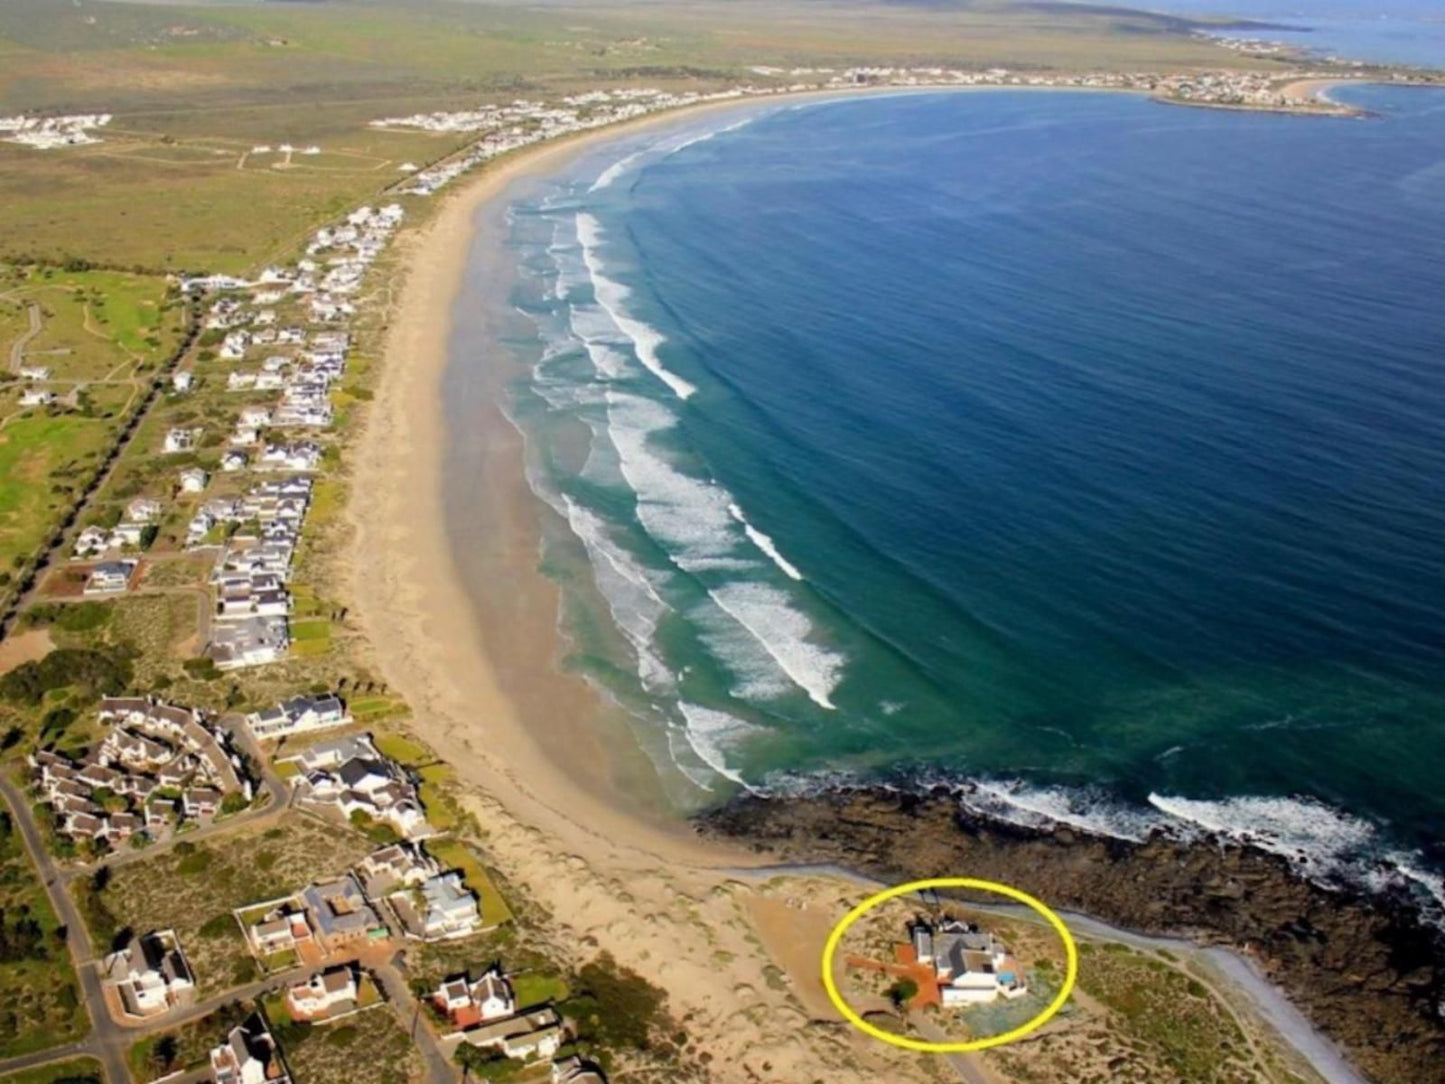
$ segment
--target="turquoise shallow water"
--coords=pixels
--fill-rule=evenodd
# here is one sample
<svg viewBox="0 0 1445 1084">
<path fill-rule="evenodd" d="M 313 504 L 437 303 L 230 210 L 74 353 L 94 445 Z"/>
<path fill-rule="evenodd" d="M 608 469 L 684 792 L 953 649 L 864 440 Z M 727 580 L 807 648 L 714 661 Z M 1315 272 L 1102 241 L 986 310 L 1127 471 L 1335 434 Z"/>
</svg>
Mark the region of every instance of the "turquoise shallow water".
<svg viewBox="0 0 1445 1084">
<path fill-rule="evenodd" d="M 777 790 L 846 778 L 966 780 L 965 802 L 1013 820 L 1059 819 L 1129 836 L 1161 826 L 1247 834 L 1320 872 L 1435 889 L 1445 811 L 1437 776 L 1445 757 L 1445 201 L 1445 92 L 1353 88 L 1377 119 L 1341 121 L 1189 110 L 1122 95 L 1003 92 L 898 96 L 753 112 L 611 145 L 512 210 L 518 373 L 509 411 L 528 438 L 534 488 L 555 510 L 544 566 L 563 585 L 575 664 L 624 706 L 679 806 L 720 800 L 740 786 Z"/>
</svg>

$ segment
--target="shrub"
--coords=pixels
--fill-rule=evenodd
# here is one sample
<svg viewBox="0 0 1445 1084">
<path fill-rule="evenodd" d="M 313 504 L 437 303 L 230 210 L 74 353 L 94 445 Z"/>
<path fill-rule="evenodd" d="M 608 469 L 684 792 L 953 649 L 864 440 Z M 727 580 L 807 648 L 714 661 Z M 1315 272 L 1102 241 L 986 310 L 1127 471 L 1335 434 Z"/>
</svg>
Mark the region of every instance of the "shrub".
<svg viewBox="0 0 1445 1084">
<path fill-rule="evenodd" d="M 206 920 L 200 927 L 198 932 L 202 937 L 210 939 L 221 939 L 229 936 L 237 931 L 237 927 L 232 915 L 228 913 L 220 913 Z"/>
<path fill-rule="evenodd" d="M 88 700 L 107 694 L 119 694 L 131 683 L 133 672 L 129 650 L 99 650 L 62 648 L 51 652 L 43 658 L 25 663 L 0 678 L 0 698 L 38 705 L 48 692 L 70 686 L 78 686 Z"/>
<path fill-rule="evenodd" d="M 640 975 L 620 965 L 609 954 L 605 953 L 580 969 L 577 985 L 582 994 L 562 1004 L 563 1013 L 576 1021 L 578 1038 L 607 1048 L 647 1051 L 655 1045 L 658 1033 L 665 1036 L 670 1029 L 671 1022 L 666 1012 L 666 994 Z"/>
</svg>

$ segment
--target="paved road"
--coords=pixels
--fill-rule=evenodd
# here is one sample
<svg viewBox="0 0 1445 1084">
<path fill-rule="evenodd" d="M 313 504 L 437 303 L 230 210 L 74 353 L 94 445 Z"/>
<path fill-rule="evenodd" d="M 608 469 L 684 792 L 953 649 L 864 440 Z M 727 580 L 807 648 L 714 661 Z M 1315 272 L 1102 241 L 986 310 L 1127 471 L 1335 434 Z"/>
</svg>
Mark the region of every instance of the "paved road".
<svg viewBox="0 0 1445 1084">
<path fill-rule="evenodd" d="M 28 345 L 41 331 L 43 327 L 40 306 L 32 301 L 26 306 L 29 319 L 29 328 L 15 340 L 11 347 L 9 358 L 9 366 L 12 373 L 17 373 L 24 361 L 25 350 Z"/>
<path fill-rule="evenodd" d="M 982 1068 L 978 1054 L 957 1053 L 942 1055 L 943 1060 L 950 1065 L 965 1084 L 996 1084 L 996 1079 Z M 910 1014 L 909 1021 L 927 1041 L 936 1043 L 949 1041 L 949 1037 L 934 1023 L 924 1017 L 922 1013 Z"/>
<path fill-rule="evenodd" d="M 460 1074 L 447 1056 L 422 1016 L 421 1008 L 412 994 L 408 983 L 394 960 L 373 967 L 377 981 L 382 991 L 395 1008 L 412 1041 L 422 1053 L 426 1066 L 428 1084 L 456 1084 Z"/>
<path fill-rule="evenodd" d="M 66 940 L 92 1025 L 91 1035 L 83 1042 L 62 1048 L 65 1057 L 83 1053 L 100 1060 L 110 1084 L 129 1084 L 130 1078 L 124 1054 L 132 1037 L 113 1021 L 107 1009 L 88 931 L 66 888 L 67 880 L 56 867 L 48 852 L 22 792 L 6 778 L 0 775 L 0 793 L 11 808 L 13 817 L 57 915 L 67 930 Z M 56 1060 L 56 1051 L 52 1050 L 28 1064 L 38 1064 Z M 0 1061 L 0 1072 L 26 1065 Z"/>
</svg>

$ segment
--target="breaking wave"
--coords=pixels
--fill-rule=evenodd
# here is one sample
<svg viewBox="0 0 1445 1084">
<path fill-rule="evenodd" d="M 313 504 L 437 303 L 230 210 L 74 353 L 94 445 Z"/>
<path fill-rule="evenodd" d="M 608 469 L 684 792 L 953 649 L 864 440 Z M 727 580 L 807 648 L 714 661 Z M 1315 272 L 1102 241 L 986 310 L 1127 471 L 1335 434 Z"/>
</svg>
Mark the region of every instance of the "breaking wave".
<svg viewBox="0 0 1445 1084">
<path fill-rule="evenodd" d="M 592 215 L 580 211 L 576 217 L 577 235 L 582 248 L 583 259 L 589 273 L 597 303 L 608 315 L 619 330 L 631 340 L 637 356 L 644 366 L 669 387 L 678 398 L 685 400 L 697 392 L 695 386 L 665 368 L 658 355 L 658 349 L 667 339 L 650 325 L 631 316 L 626 310 L 625 303 L 630 294 L 628 288 L 605 275 L 597 250 L 602 234 L 601 226 Z"/>
</svg>

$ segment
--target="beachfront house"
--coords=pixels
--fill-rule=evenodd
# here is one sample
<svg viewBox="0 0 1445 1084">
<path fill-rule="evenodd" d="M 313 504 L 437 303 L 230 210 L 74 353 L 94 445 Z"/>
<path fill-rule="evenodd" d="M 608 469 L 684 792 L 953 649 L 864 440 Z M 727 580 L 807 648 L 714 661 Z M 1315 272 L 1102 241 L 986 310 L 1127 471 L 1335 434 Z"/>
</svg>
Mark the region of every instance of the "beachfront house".
<svg viewBox="0 0 1445 1084">
<path fill-rule="evenodd" d="M 1028 990 L 1022 968 L 1006 946 L 992 934 L 981 930 L 977 926 L 954 919 L 946 919 L 936 924 L 921 918 L 909 926 L 910 942 L 919 963 L 933 967 L 937 979 L 941 1002 L 947 1008 L 989 1003 L 1001 998 L 1011 999 L 1023 996 Z"/>
</svg>

